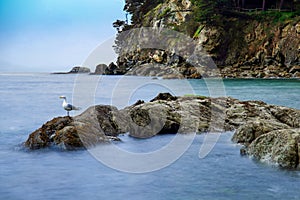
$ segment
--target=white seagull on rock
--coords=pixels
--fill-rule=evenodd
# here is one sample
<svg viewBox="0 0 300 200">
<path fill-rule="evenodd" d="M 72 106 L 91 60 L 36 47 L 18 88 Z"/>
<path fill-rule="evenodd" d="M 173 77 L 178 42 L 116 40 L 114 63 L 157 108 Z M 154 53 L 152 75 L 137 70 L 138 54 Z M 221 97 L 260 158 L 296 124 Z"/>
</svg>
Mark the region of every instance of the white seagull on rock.
<svg viewBox="0 0 300 200">
<path fill-rule="evenodd" d="M 62 106 L 67 112 L 68 117 L 69 115 L 69 111 L 75 110 L 79 110 L 82 108 L 74 106 L 68 103 L 67 104 L 66 97 L 65 96 L 61 96 L 58 98 L 64 99 L 62 105 Z"/>
</svg>

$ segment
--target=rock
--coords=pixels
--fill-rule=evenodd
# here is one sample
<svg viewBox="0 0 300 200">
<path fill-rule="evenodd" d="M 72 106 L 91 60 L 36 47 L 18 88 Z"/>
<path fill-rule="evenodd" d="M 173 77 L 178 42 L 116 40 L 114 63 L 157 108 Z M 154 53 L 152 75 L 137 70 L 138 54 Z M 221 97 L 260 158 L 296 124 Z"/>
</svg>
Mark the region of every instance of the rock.
<svg viewBox="0 0 300 200">
<path fill-rule="evenodd" d="M 63 149 L 67 149 L 70 150 L 84 147 L 83 143 L 82 142 L 75 126 L 66 126 L 62 129 L 60 129 L 56 130 L 56 132 L 53 138 L 53 142 L 58 146 Z"/>
<path fill-rule="evenodd" d="M 289 73 L 294 74 L 297 72 L 300 72 L 300 66 L 295 66 L 291 68 L 289 72 Z"/>
<path fill-rule="evenodd" d="M 90 73 L 90 69 L 86 67 L 85 67 L 75 66 L 77 67 L 73 67 L 69 72 L 55 72 L 51 74 L 71 74 L 86 73 Z"/>
<path fill-rule="evenodd" d="M 90 69 L 86 67 L 82 67 L 76 66 L 78 67 L 73 67 L 71 71 L 67 73 L 73 74 L 76 73 L 90 73 Z"/>
<path fill-rule="evenodd" d="M 119 66 L 115 65 L 113 62 L 109 64 L 109 66 L 105 69 L 104 74 L 107 75 L 117 75 L 117 71 L 118 67 Z"/>
<path fill-rule="evenodd" d="M 232 138 L 232 141 L 243 144 L 247 146 L 253 142 L 256 138 L 262 135 L 270 132 L 274 130 L 287 129 L 291 128 L 291 127 L 285 124 L 281 123 L 276 120 L 264 120 L 260 119 L 260 120 L 248 122 L 238 128 L 235 132 Z"/>
<path fill-rule="evenodd" d="M 247 154 L 247 149 L 244 147 L 243 146 L 240 150 L 240 154 L 243 156 L 246 156 Z"/>
<path fill-rule="evenodd" d="M 106 64 L 100 64 L 98 65 L 97 65 L 94 73 L 91 74 L 93 75 L 103 75 L 105 71 L 108 67 Z"/>
<path fill-rule="evenodd" d="M 296 27 L 296 31 L 299 35 L 300 33 L 300 23 L 296 24 L 295 29 Z"/>
<path fill-rule="evenodd" d="M 38 149 L 42 148 L 49 147 L 53 141 L 53 137 L 55 136 L 56 132 L 57 131 L 62 129 L 71 123 L 74 120 L 70 117 L 57 117 L 59 118 L 55 118 L 50 121 L 46 122 L 43 126 L 32 133 L 31 133 L 29 137 L 25 143 L 25 146 L 29 147 L 31 149 Z"/>
<path fill-rule="evenodd" d="M 158 74 L 162 69 L 160 65 L 155 63 L 146 63 L 132 68 L 131 71 L 126 74 L 126 75 L 130 75 L 145 76 L 158 76 Z"/>
<path fill-rule="evenodd" d="M 167 105 L 161 104 L 152 103 L 148 103 L 146 104 L 139 105 L 137 106 L 132 108 L 129 112 L 129 125 L 128 127 L 129 135 L 133 137 L 140 138 L 149 138 L 158 134 L 167 133 L 165 132 L 172 133 L 177 133 L 178 129 L 174 130 L 173 123 L 169 123 L 171 121 L 166 118 L 171 116 L 169 114 L 168 116 L 169 108 Z"/>
<path fill-rule="evenodd" d="M 149 101 L 152 102 L 160 100 L 172 101 L 177 100 L 177 97 L 173 96 L 169 93 L 160 93 L 153 99 Z"/>
<path fill-rule="evenodd" d="M 124 132 L 121 127 L 119 127 L 115 119 L 117 116 L 120 117 L 118 109 L 115 107 L 107 105 L 98 105 L 88 108 L 86 111 L 79 115 L 75 117 L 74 118 L 75 121 L 96 125 L 106 136 L 118 136 L 119 134 Z M 119 121 L 120 123 L 120 118 Z"/>
<path fill-rule="evenodd" d="M 299 167 L 299 159 L 300 155 L 298 151 L 300 143 L 300 110 L 288 108 L 281 106 L 269 105 L 260 101 L 241 101 L 228 97 L 213 98 L 193 95 L 180 97 L 171 95 L 170 93 L 160 93 L 148 103 L 141 100 L 132 105 L 119 110 L 115 107 L 106 105 L 97 105 L 89 108 L 81 114 L 72 118 L 70 117 L 59 117 L 47 122 L 40 128 L 33 132 L 24 145 L 31 149 L 36 149 L 54 146 L 69 150 L 81 148 L 88 148 L 106 142 L 119 140 L 118 135 L 126 133 L 133 137 L 140 138 L 148 138 L 160 134 L 174 134 L 179 133 L 184 134 L 188 133 L 221 132 L 236 130 L 232 139 L 234 142 L 244 144 L 240 154 L 252 156 L 263 162 L 277 163 L 279 167 L 290 168 L 295 168 Z"/>
<path fill-rule="evenodd" d="M 154 55 L 152 57 L 153 60 L 158 63 L 162 63 L 164 61 L 165 53 L 164 51 L 156 51 Z"/>
<path fill-rule="evenodd" d="M 163 75 L 163 79 L 184 79 L 184 76 L 181 74 L 170 74 L 166 75 Z"/>
<path fill-rule="evenodd" d="M 295 128 L 300 128 L 300 111 L 298 110 L 285 107 L 281 106 L 272 106 L 271 104 L 270 109 L 270 110 L 272 114 L 276 119 L 282 123 L 283 123 Z"/>
<path fill-rule="evenodd" d="M 90 147 L 96 145 L 100 143 L 107 142 L 113 139 L 118 140 L 116 136 L 123 132 L 115 123 L 114 117 L 119 115 L 116 113 L 114 114 L 112 113 L 118 110 L 114 107 L 108 106 L 102 106 L 100 105 L 91 107 L 81 114 L 73 118 L 69 117 L 62 117 L 56 118 L 46 123 L 40 128 L 32 133 L 31 133 L 29 137 L 25 143 L 25 146 L 31 149 L 38 149 L 53 146 L 58 146 L 64 149 L 71 150 L 86 147 Z"/>
<path fill-rule="evenodd" d="M 249 146 L 248 150 L 248 154 L 258 160 L 265 163 L 277 165 L 281 167 L 286 168 L 294 169 L 299 167 L 300 159 L 299 161 L 300 155 L 300 129 L 285 129 L 281 130 L 276 130 L 260 136 L 253 141 Z"/>
</svg>

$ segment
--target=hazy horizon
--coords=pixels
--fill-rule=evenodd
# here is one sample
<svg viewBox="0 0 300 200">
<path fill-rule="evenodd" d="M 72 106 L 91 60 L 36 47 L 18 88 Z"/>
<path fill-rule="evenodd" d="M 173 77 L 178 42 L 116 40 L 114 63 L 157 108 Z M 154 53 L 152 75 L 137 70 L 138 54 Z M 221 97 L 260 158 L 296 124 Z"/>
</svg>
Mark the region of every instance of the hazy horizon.
<svg viewBox="0 0 300 200">
<path fill-rule="evenodd" d="M 124 4 L 124 0 L 113 0 L 109 1 L 101 0 L 31 0 L 24 1 L 16 0 L 2 0 L 0 3 L 0 23 L 1 27 L 0 38 L 0 72 L 42 72 L 67 71 L 76 66 L 81 66 L 89 55 L 97 46 L 110 39 L 115 35 L 116 31 L 111 24 L 118 19 L 125 19 L 125 13 L 123 10 Z M 99 60 L 99 63 L 104 63 L 109 64 L 107 59 Z M 112 48 L 109 45 L 105 48 Z M 90 68 L 95 66 L 86 66 Z"/>
</svg>

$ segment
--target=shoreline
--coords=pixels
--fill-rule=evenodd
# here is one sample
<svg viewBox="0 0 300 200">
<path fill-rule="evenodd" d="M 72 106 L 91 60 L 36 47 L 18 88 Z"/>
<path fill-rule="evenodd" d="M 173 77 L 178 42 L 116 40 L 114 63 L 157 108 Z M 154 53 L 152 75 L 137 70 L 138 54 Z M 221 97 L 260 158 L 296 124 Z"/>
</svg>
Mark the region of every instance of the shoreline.
<svg viewBox="0 0 300 200">
<path fill-rule="evenodd" d="M 133 77 L 142 77 L 155 79 L 160 80 L 197 80 L 214 79 L 233 80 L 300 80 L 300 77 L 292 77 L 288 78 L 282 77 L 272 77 L 264 78 L 246 77 L 245 78 L 239 77 L 235 78 L 231 77 L 217 77 L 211 76 L 213 77 L 192 78 L 164 78 L 161 76 L 143 76 L 126 74 L 122 75 L 113 75 L 101 74 L 89 73 L 91 74 L 85 73 L 76 73 L 60 72 L 56 73 L 50 73 L 48 74 L 55 75 L 73 75 L 80 74 L 80 75 L 84 74 L 90 76 L 99 76 L 116 77 L 120 76 Z"/>
</svg>

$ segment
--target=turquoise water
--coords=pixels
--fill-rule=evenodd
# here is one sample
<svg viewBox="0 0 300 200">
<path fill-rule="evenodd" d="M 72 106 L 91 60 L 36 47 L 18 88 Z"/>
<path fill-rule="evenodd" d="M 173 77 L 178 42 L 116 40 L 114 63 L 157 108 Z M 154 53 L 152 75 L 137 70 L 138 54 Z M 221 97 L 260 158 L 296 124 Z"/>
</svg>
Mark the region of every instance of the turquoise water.
<svg viewBox="0 0 300 200">
<path fill-rule="evenodd" d="M 25 141 L 30 133 L 55 116 L 65 115 L 65 111 L 61 107 L 60 95 L 66 95 L 70 100 L 78 87 L 78 78 L 74 75 L 22 74 L 0 74 L 0 111 L 0 199 L 144 199 L 266 199 L 300 199 L 300 172 L 282 170 L 256 162 L 246 157 L 241 157 L 239 153 L 240 146 L 232 143 L 230 140 L 233 133 L 229 132 L 222 135 L 215 147 L 204 159 L 199 159 L 198 154 L 203 141 L 204 135 L 197 135 L 192 144 L 182 157 L 172 164 L 160 170 L 149 173 L 139 174 L 131 174 L 122 172 L 109 168 L 97 160 L 87 151 L 67 151 L 47 149 L 35 151 L 30 151 L 23 148 L 21 144 Z M 166 91 L 179 95 L 195 93 L 202 95 L 207 95 L 223 88 L 218 84 L 208 90 L 203 80 L 154 80 L 144 77 L 103 77 L 97 82 L 98 87 L 95 93 L 94 100 L 96 104 L 113 104 L 119 107 L 132 103 L 139 99 L 150 100 L 159 92 Z M 292 107 L 300 109 L 300 80 L 224 80 L 225 95 L 244 100 L 262 100 L 268 103 Z M 123 142 L 115 144 L 122 149 L 133 152 L 152 152 L 165 146 L 174 136 L 168 135 L 160 136 L 144 140 L 138 140 L 125 135 L 121 137 Z"/>
</svg>

